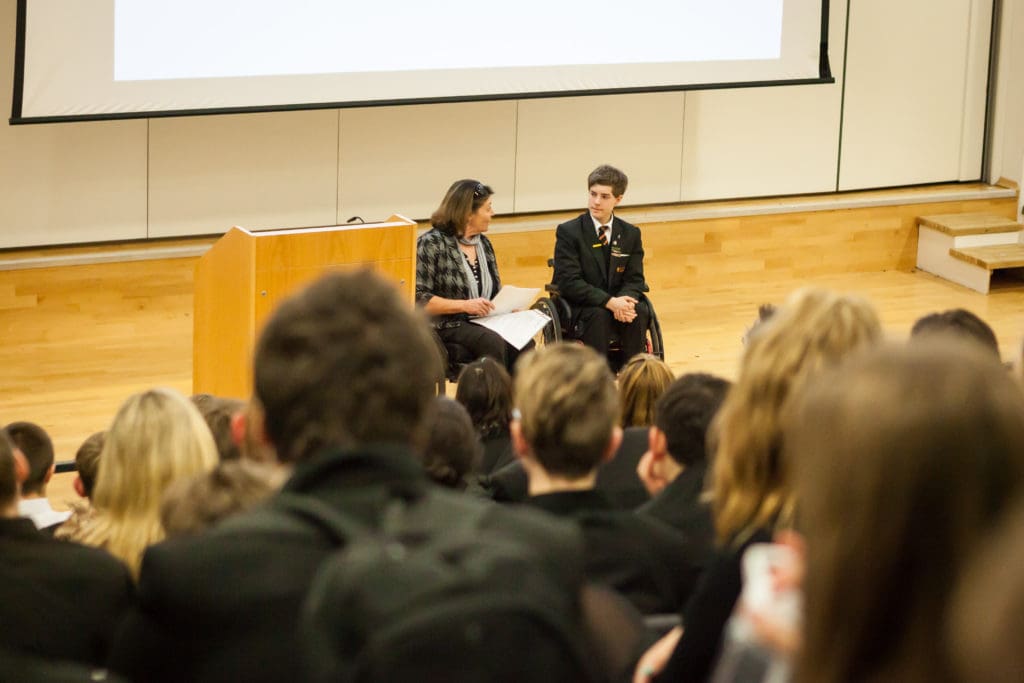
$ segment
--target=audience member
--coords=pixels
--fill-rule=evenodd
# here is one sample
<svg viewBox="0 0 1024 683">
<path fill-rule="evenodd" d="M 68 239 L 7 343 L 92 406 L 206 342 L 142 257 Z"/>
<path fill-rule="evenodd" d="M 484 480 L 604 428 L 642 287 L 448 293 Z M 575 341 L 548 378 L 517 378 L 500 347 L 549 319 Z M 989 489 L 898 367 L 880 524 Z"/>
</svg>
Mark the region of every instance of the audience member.
<svg viewBox="0 0 1024 683">
<path fill-rule="evenodd" d="M 586 544 L 586 566 L 589 579 L 618 590 L 644 614 L 669 613 L 679 611 L 695 584 L 698 570 L 691 560 L 687 539 L 663 523 L 616 509 L 602 493 L 594 490 L 598 465 L 613 456 L 623 433 L 616 423 L 618 396 L 606 359 L 589 347 L 573 344 L 555 344 L 543 348 L 523 358 L 517 370 L 515 393 L 520 416 L 510 425 L 514 446 L 529 477 L 530 504 L 553 514 L 574 519 L 582 528 Z"/>
<path fill-rule="evenodd" d="M 67 660 L 101 667 L 105 662 L 118 620 L 129 605 L 132 595 L 132 583 L 127 567 L 105 552 L 55 540 L 37 530 L 31 520 L 18 516 L 19 482 L 27 475 L 29 467 L 17 467 L 14 450 L 5 433 L 0 431 L 0 592 L 0 641 L 5 649 L 42 660 Z"/>
<path fill-rule="evenodd" d="M 978 344 L 994 354 L 996 358 L 1001 358 L 997 339 L 993 330 L 985 321 L 975 314 L 965 309 L 959 308 L 928 314 L 918 319 L 911 328 L 910 339 L 915 342 L 925 339 L 929 339 L 936 335 L 946 336 L 950 335 L 956 338 Z"/>
<path fill-rule="evenodd" d="M 103 430 L 92 434 L 83 441 L 75 455 L 76 475 L 74 482 L 74 487 L 77 494 L 83 498 L 91 499 L 99 467 L 100 457 L 106 438 L 106 434 Z"/>
<path fill-rule="evenodd" d="M 70 513 L 68 519 L 55 530 L 54 537 L 64 539 L 72 539 L 83 532 L 84 525 L 88 524 L 95 514 L 95 508 L 90 503 L 99 467 L 100 456 L 105 440 L 105 432 L 96 432 L 85 439 L 77 451 L 75 457 L 76 475 L 72 485 L 76 492 L 83 500 L 69 503 Z"/>
<path fill-rule="evenodd" d="M 284 489 L 255 510 L 229 518 L 202 534 L 168 540 L 146 551 L 139 584 L 139 604 L 119 632 L 110 667 L 137 681 L 275 681 L 304 679 L 303 642 L 299 621 L 304 598 L 320 563 L 337 549 L 339 540 L 320 526 L 294 512 L 288 501 L 306 501 L 307 506 L 329 508 L 366 526 L 377 526 L 386 512 L 400 501 L 427 533 L 441 533 L 433 510 L 485 506 L 483 538 L 514 536 L 534 542 L 555 571 L 579 542 L 572 529 L 430 486 L 409 447 L 425 432 L 424 417 L 435 390 L 440 363 L 429 327 L 399 296 L 393 285 L 369 271 L 328 274 L 282 303 L 265 325 L 254 355 L 254 392 L 262 411 L 262 429 L 281 461 L 295 463 Z"/>
<path fill-rule="evenodd" d="M 673 372 L 664 361 L 651 354 L 642 353 L 634 356 L 626 362 L 619 372 L 617 380 L 620 398 L 620 424 L 623 429 L 634 427 L 648 427 L 653 424 L 656 402 L 674 380 Z"/>
<path fill-rule="evenodd" d="M 102 547 L 126 563 L 134 574 L 138 573 L 142 555 L 146 547 L 162 539 L 165 535 L 158 515 L 163 492 L 174 480 L 210 470 L 217 463 L 217 452 L 208 428 L 195 407 L 184 397 L 173 389 L 159 388 L 132 395 L 120 408 L 107 432 L 92 501 L 97 513 L 70 539 L 89 545 Z"/>
<path fill-rule="evenodd" d="M 429 432 L 418 453 L 427 476 L 436 483 L 447 488 L 462 490 L 466 488 L 468 474 L 475 470 L 481 456 L 482 447 L 469 415 L 461 403 L 444 396 L 437 396 L 433 403 Z"/>
<path fill-rule="evenodd" d="M 1024 395 L 986 348 L 938 339 L 911 349 L 883 349 L 820 378 L 800 400 L 785 439 L 785 460 L 794 469 L 800 503 L 799 519 L 806 546 L 804 647 L 798 658 L 797 680 L 818 683 L 857 681 L 956 681 L 950 653 L 954 647 L 945 630 L 952 594 L 967 565 L 1016 496 L 1024 490 Z M 987 611 L 974 626 L 998 618 Z"/>
<path fill-rule="evenodd" d="M 245 402 L 239 399 L 218 397 L 210 394 L 203 393 L 193 395 L 189 398 L 199 411 L 207 425 L 213 437 L 221 461 L 236 460 L 240 457 L 240 451 L 234 437 L 232 425 L 234 417 L 245 409 Z"/>
<path fill-rule="evenodd" d="M 707 374 L 696 373 L 684 375 L 675 381 L 656 403 L 654 424 L 649 431 L 648 449 L 638 466 L 638 475 L 654 498 L 637 510 L 641 514 L 648 515 L 684 532 L 707 559 L 714 545 L 714 533 L 710 508 L 702 496 L 708 462 L 706 441 L 709 428 L 730 387 L 729 381 Z"/>
<path fill-rule="evenodd" d="M 21 488 L 21 499 L 18 505 L 19 514 L 32 520 L 38 529 L 52 535 L 57 527 L 67 520 L 71 513 L 55 511 L 51 506 L 46 495 L 47 486 L 55 471 L 55 461 L 53 444 L 49 436 L 43 428 L 31 422 L 15 422 L 7 425 L 4 429 L 16 448 L 23 454 L 29 466 L 29 473 Z"/>
<path fill-rule="evenodd" d="M 160 518 L 167 538 L 196 534 L 206 530 L 226 518 L 249 509 L 267 498 L 283 484 L 281 471 L 270 466 L 241 459 L 221 460 L 212 470 L 174 481 L 165 491 L 160 508 Z"/>
<path fill-rule="evenodd" d="M 600 465 L 595 488 L 605 493 L 618 508 L 632 510 L 650 500 L 650 495 L 637 475 L 637 464 L 647 448 L 647 431 L 652 421 L 655 402 L 673 380 L 672 372 L 664 361 L 645 353 L 636 355 L 625 364 L 619 372 L 617 381 L 620 400 L 620 422 L 623 429 L 623 437 L 614 457 Z"/>
<path fill-rule="evenodd" d="M 782 457 L 781 415 L 812 375 L 853 353 L 876 344 L 882 334 L 875 310 L 864 300 L 812 288 L 796 291 L 745 347 L 737 381 L 728 393 L 712 425 L 712 440 L 717 444 L 709 481 L 717 543 L 719 547 L 682 615 L 685 629 L 675 628 L 644 655 L 637 670 L 636 681 L 646 681 L 659 672 L 658 681 L 703 681 L 708 677 L 721 646 L 723 631 L 740 591 L 740 559 L 751 544 L 770 541 L 775 528 L 791 521 L 795 501 L 790 467 Z"/>
<path fill-rule="evenodd" d="M 483 451 L 478 470 L 482 475 L 488 475 L 515 461 L 508 430 L 512 407 L 512 379 L 504 367 L 492 359 L 486 357 L 465 366 L 459 376 L 455 399 L 465 407 L 481 439 Z"/>
</svg>

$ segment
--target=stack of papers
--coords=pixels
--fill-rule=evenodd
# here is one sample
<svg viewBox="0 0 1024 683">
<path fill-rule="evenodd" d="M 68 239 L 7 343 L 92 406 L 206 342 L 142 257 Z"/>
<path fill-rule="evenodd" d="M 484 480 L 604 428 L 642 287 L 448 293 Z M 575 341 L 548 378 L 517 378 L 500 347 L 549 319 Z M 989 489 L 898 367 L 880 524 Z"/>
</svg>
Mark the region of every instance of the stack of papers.
<svg viewBox="0 0 1024 683">
<path fill-rule="evenodd" d="M 492 301 L 495 307 L 492 313 L 484 317 L 472 318 L 471 322 L 488 328 L 500 335 L 510 344 L 520 350 L 551 321 L 550 317 L 539 311 L 528 308 L 540 293 L 540 288 L 523 288 L 504 285 Z"/>
</svg>

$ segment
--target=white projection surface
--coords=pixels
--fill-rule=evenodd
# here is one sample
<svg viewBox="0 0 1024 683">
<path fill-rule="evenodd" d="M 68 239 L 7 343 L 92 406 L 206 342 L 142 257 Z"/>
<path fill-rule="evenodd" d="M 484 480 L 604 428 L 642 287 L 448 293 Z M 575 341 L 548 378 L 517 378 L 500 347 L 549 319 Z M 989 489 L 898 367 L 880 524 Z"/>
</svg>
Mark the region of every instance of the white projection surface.
<svg viewBox="0 0 1024 683">
<path fill-rule="evenodd" d="M 553 95 L 818 80 L 822 32 L 822 0 L 588 0 L 519 0 L 515 3 L 453 0 L 77 0 L 20 0 L 21 45 L 13 120 L 144 115 L 177 113 Z"/>
</svg>

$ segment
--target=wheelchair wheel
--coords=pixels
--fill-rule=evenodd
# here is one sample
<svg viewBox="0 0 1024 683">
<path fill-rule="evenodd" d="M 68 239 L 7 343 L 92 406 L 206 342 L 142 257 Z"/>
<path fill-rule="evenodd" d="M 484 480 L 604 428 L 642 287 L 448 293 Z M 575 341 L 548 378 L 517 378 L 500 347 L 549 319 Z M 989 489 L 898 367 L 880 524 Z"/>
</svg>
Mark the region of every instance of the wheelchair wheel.
<svg viewBox="0 0 1024 683">
<path fill-rule="evenodd" d="M 530 308 L 539 311 L 550 318 L 550 322 L 543 328 L 539 334 L 539 340 L 545 345 L 562 341 L 562 333 L 560 320 L 553 301 L 546 297 L 537 300 Z"/>
<path fill-rule="evenodd" d="M 648 352 L 661 360 L 665 359 L 663 340 L 660 323 L 649 298 L 645 299 L 650 312 L 648 323 L 647 338 Z"/>
</svg>

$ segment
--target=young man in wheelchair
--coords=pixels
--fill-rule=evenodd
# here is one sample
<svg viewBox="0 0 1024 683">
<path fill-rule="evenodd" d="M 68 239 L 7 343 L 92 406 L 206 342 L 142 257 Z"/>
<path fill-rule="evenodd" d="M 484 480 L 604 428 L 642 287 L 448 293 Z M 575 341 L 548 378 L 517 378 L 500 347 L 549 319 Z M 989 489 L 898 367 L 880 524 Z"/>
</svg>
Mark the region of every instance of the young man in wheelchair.
<svg viewBox="0 0 1024 683">
<path fill-rule="evenodd" d="M 588 210 L 576 218 L 557 226 L 554 259 L 554 282 L 561 296 L 570 304 L 572 315 L 567 328 L 571 336 L 607 356 L 611 344 L 616 341 L 621 348 L 620 359 L 624 361 L 646 350 L 646 335 L 651 314 L 643 296 L 647 289 L 643 268 L 643 249 L 640 230 L 635 226 L 613 215 L 613 209 L 621 202 L 628 183 L 627 175 L 612 166 L 601 165 L 588 176 L 589 197 Z"/>
</svg>

